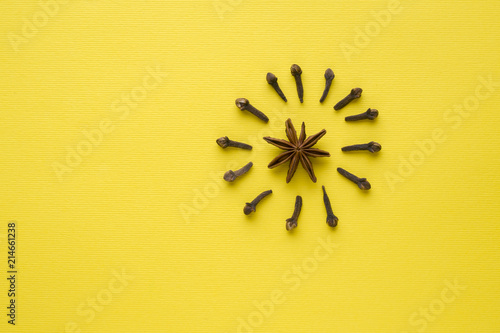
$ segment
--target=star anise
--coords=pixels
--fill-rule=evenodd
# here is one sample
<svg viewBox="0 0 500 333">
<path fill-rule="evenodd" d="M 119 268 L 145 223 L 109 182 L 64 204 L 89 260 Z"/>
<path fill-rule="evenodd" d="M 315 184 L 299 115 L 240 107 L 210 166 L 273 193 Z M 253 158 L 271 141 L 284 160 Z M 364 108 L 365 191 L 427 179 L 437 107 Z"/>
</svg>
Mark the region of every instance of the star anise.
<svg viewBox="0 0 500 333">
<path fill-rule="evenodd" d="M 314 173 L 312 164 L 309 157 L 328 157 L 330 156 L 329 152 L 312 147 L 326 134 L 326 130 L 324 129 L 317 133 L 306 138 L 305 127 L 304 121 L 302 125 L 300 137 L 297 138 L 297 133 L 292 123 L 291 119 L 287 119 L 285 132 L 289 141 L 268 137 L 263 137 L 267 142 L 285 151 L 280 154 L 269 163 L 268 168 L 274 168 L 290 160 L 289 169 L 287 175 L 286 182 L 289 183 L 297 169 L 299 160 L 313 182 L 318 181 Z"/>
</svg>

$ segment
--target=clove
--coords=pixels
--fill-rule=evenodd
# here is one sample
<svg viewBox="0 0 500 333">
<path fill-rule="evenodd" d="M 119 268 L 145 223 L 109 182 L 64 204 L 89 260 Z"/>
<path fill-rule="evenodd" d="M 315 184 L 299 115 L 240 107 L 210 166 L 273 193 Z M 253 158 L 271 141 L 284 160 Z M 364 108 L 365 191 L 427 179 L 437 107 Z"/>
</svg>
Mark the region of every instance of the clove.
<svg viewBox="0 0 500 333">
<path fill-rule="evenodd" d="M 370 183 L 368 182 L 366 178 L 360 178 L 339 167 L 338 169 L 337 167 L 337 171 L 342 175 L 353 182 L 356 183 L 361 190 L 369 190 L 371 187 Z"/>
<path fill-rule="evenodd" d="M 324 203 L 326 210 L 327 215 L 326 222 L 330 227 L 336 227 L 338 222 L 338 218 L 334 215 L 332 210 L 330 201 L 325 189 L 325 186 L 322 186 L 323 192 L 323 197 Z"/>
<path fill-rule="evenodd" d="M 277 83 L 278 79 L 273 73 L 267 73 L 266 78 L 267 82 L 271 85 L 282 99 L 286 102 L 287 102 L 287 99 Z"/>
<path fill-rule="evenodd" d="M 360 114 L 349 116 L 345 117 L 345 121 L 356 121 L 365 119 L 372 120 L 373 120 L 378 117 L 379 113 L 377 109 L 373 109 L 369 108 L 367 111 Z"/>
<path fill-rule="evenodd" d="M 290 231 L 291 230 L 297 227 L 298 222 L 298 218 L 301 210 L 302 204 L 302 197 L 300 196 L 296 196 L 296 198 L 294 210 L 292 217 L 286 220 L 286 230 Z"/>
<path fill-rule="evenodd" d="M 245 215 L 249 215 L 251 213 L 256 211 L 256 206 L 261 200 L 267 196 L 272 193 L 272 190 L 267 190 L 269 191 L 265 191 L 258 195 L 253 201 L 249 203 L 247 202 L 243 210 Z"/>
<path fill-rule="evenodd" d="M 253 165 L 253 164 L 254 163 L 250 162 L 240 169 L 235 171 L 231 170 L 227 171 L 224 175 L 224 180 L 231 182 L 235 181 L 237 178 L 247 173 Z"/>
<path fill-rule="evenodd" d="M 267 123 L 269 119 L 265 114 L 254 107 L 250 104 L 248 99 L 244 98 L 239 98 L 237 99 L 236 99 L 235 103 L 238 108 L 243 111 L 245 110 L 251 113 L 260 119 Z"/>
<path fill-rule="evenodd" d="M 362 91 L 362 89 L 360 88 L 353 88 L 349 94 L 343 99 L 337 103 L 334 107 L 335 110 L 339 110 L 346 106 L 348 104 L 355 99 L 361 97 Z"/>
<path fill-rule="evenodd" d="M 326 81 L 325 84 L 325 88 L 322 95 L 320 99 L 320 103 L 322 103 L 326 98 L 328 94 L 333 80 L 335 76 L 333 70 L 330 68 L 328 68 L 325 72 L 324 76 Z"/>
<path fill-rule="evenodd" d="M 291 72 L 292 76 L 294 76 L 296 83 L 297 91 L 300 102 L 303 103 L 303 87 L 301 79 L 302 70 L 301 69 L 297 64 L 293 64 L 291 67 Z"/>
<path fill-rule="evenodd" d="M 240 149 L 252 150 L 252 146 L 247 144 L 231 140 L 226 136 L 217 139 L 216 142 L 219 146 L 225 149 L 225 148 L 229 147 L 242 148 Z"/>
<path fill-rule="evenodd" d="M 356 151 L 367 150 L 372 153 L 379 152 L 382 148 L 380 144 L 376 142 L 372 141 L 371 142 L 364 144 L 359 144 L 347 146 L 346 146 L 340 149 L 343 151 Z"/>
</svg>

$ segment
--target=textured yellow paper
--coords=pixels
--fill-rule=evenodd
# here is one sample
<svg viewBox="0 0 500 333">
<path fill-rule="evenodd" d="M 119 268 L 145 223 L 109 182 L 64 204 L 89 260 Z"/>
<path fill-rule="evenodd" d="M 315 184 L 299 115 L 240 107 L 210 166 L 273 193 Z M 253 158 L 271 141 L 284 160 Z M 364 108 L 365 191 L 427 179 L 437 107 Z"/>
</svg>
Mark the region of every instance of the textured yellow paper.
<svg viewBox="0 0 500 333">
<path fill-rule="evenodd" d="M 1 332 L 496 332 L 500 326 L 500 219 L 500 111 L 500 8 L 497 1 L 251 1 L 241 0 L 183 1 L 56 0 L 26 1 L 3 0 L 1 7 L 0 33 L 0 192 Z M 300 166 L 292 182 L 285 184 L 286 165 L 269 171 L 267 164 L 280 151 L 261 140 L 264 135 L 284 138 L 284 121 L 290 116 L 298 129 L 304 120 L 309 135 L 325 128 L 328 132 L 316 147 L 329 151 L 332 157 L 313 160 L 318 182 L 313 184 Z M 7 223 L 17 222 L 16 326 L 7 324 Z M 237 109 L 233 100 L 243 96 L 270 117 L 268 125 Z M 366 194 L 335 172 L 338 166 L 369 179 L 373 188 Z M 336 229 L 327 227 L 320 185 L 325 185 L 340 223 Z M 375 140 L 383 145 L 381 153 L 341 153 L 340 147 Z M 254 145 L 253 151 L 223 150 L 214 141 L 224 135 Z M 304 204 L 296 231 L 285 232 L 285 220 L 291 216 L 295 195 L 302 195 Z M 241 167 L 249 161 L 255 162 L 250 173 L 231 185 L 221 180 L 224 171 Z M 274 191 L 249 218 L 242 213 L 243 204 L 268 188 Z M 368 107 L 377 108 L 381 116 L 374 122 L 346 123 L 343 117 L 365 111 Z M 289 68 L 295 62 L 303 68 L 304 103 L 300 105 Z M 332 106 L 356 86 L 364 89 L 362 98 L 338 112 Z M 266 72 L 273 72 L 289 101 L 285 104 L 265 81 Z M 337 74 L 326 102 L 319 103 L 328 66 Z"/>
</svg>

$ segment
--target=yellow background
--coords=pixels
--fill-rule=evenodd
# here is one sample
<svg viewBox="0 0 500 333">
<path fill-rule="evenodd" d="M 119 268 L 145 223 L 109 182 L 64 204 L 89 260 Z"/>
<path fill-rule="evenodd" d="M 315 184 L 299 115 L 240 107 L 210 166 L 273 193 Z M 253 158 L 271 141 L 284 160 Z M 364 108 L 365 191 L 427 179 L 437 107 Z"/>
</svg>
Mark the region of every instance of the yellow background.
<svg viewBox="0 0 500 333">
<path fill-rule="evenodd" d="M 2 332 L 355 332 L 495 332 L 500 328 L 500 247 L 499 207 L 500 118 L 500 8 L 497 1 L 301 1 L 286 2 L 235 0 L 195 1 L 62 1 L 45 15 L 39 1 L 6 1 L 1 2 L 0 159 L 0 241 L 2 270 L 6 270 L 6 231 L 9 220 L 18 221 L 17 326 L 6 324 L 7 282 L 1 282 Z M 313 160 L 319 182 L 311 183 L 301 166 L 290 184 L 285 184 L 286 166 L 271 170 L 266 165 L 280 151 L 260 139 L 267 135 L 284 138 L 284 121 L 290 116 L 298 129 L 303 120 L 310 135 L 325 127 L 327 134 L 316 146 L 329 151 L 332 157 Z M 83 159 L 59 178 L 53 165 L 66 165 L 69 151 L 88 148 L 85 131 L 95 131 L 103 121 L 113 129 Z M 150 68 L 168 74 L 140 100 L 125 106 L 124 98 L 141 92 Z M 380 154 L 341 153 L 341 146 L 375 140 L 383 145 Z M 368 178 L 373 188 L 366 194 L 335 172 L 339 166 Z M 270 117 L 268 125 L 234 107 L 234 99 L 244 97 Z M 326 187 L 340 225 L 334 230 L 326 225 L 320 185 Z M 255 145 L 253 151 L 223 150 L 214 141 L 224 135 Z M 291 216 L 295 195 L 302 195 L 304 203 L 297 230 L 285 232 L 285 220 Z M 249 174 L 231 185 L 221 180 L 224 172 L 250 162 L 255 164 Z M 299 104 L 289 66 L 295 62 L 303 68 L 304 104 Z M 365 111 L 369 106 L 379 109 L 380 116 L 375 122 L 345 123 L 345 116 Z M 274 191 L 249 218 L 242 213 L 243 204 L 268 188 Z M 336 113 L 331 107 L 354 87 L 363 87 L 362 98 Z M 336 74 L 329 96 L 323 104 L 318 103 L 324 86 L 323 72 L 330 66 Z M 265 81 L 266 72 L 274 72 L 289 101 L 285 104 Z M 116 281 L 116 274 L 129 276 L 122 286 Z M 318 246 L 332 241 L 331 253 Z M 449 284 L 461 286 L 453 293 Z"/>
</svg>

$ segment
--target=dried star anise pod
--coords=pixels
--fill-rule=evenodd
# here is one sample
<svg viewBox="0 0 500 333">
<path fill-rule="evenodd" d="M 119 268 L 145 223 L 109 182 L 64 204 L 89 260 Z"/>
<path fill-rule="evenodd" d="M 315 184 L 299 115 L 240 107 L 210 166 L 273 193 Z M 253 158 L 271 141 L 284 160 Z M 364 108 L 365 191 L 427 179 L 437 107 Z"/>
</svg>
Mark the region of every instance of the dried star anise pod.
<svg viewBox="0 0 500 333">
<path fill-rule="evenodd" d="M 285 122 L 286 128 L 285 132 L 289 141 L 268 137 L 264 137 L 265 141 L 285 151 L 280 154 L 269 163 L 268 168 L 274 168 L 290 160 L 289 169 L 287 175 L 286 182 L 289 183 L 297 169 L 299 160 L 313 182 L 318 181 L 314 173 L 312 164 L 309 157 L 328 157 L 330 156 L 329 152 L 312 147 L 326 134 L 326 130 L 324 129 L 317 133 L 306 138 L 305 127 L 304 121 L 302 124 L 301 133 L 299 138 L 297 138 L 297 134 L 290 118 Z"/>
</svg>

